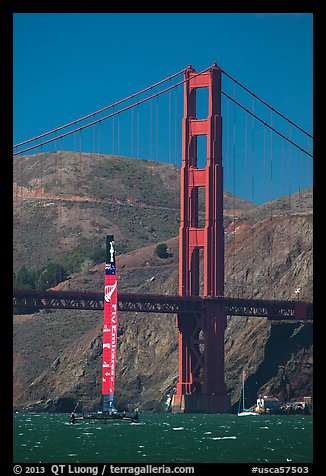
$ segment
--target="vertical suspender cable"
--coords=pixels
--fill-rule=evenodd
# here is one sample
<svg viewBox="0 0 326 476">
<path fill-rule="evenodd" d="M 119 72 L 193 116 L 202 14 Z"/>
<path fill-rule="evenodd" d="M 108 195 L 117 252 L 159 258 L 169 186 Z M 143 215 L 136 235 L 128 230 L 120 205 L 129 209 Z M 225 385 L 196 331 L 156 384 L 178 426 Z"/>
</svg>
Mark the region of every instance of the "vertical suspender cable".
<svg viewBox="0 0 326 476">
<path fill-rule="evenodd" d="M 171 163 L 171 90 L 169 90 L 168 97 L 168 161 L 170 165 Z"/>
<path fill-rule="evenodd" d="M 26 220 L 26 216 L 24 210 L 24 187 L 23 189 L 24 183 L 24 178 L 23 161 L 23 157 L 20 153 L 20 209 L 21 215 L 20 219 L 22 224 Z M 21 269 L 20 267 L 20 283 L 22 286 L 23 278 L 22 267 Z M 35 281 L 34 287 L 36 288 L 36 271 L 37 265 L 34 265 Z M 35 207 L 36 217 L 37 219 L 37 207 Z"/>
<path fill-rule="evenodd" d="M 265 220 L 267 224 L 267 228 L 266 232 L 268 233 L 268 227 L 267 218 L 268 210 L 268 206 L 267 201 L 268 203 L 268 194 L 267 189 L 268 191 L 267 170 L 267 148 L 266 141 L 267 143 L 266 132 L 266 125 L 264 125 L 263 144 L 263 153 L 264 161 L 263 159 L 264 165 L 264 187 L 263 200 L 264 216 L 264 220 Z"/>
<path fill-rule="evenodd" d="M 24 223 L 23 208 L 23 166 L 22 168 L 23 158 L 21 153 L 16 160 L 17 165 L 16 167 L 17 173 L 16 184 L 16 211 L 17 215 L 16 219 L 18 224 L 20 223 L 22 227 Z M 21 289 L 22 287 L 22 283 L 23 277 L 22 266 L 18 269 L 19 283 Z M 19 262 L 23 261 L 19 258 L 17 261 L 17 267 Z M 35 278 L 35 284 L 36 282 L 36 276 Z M 35 285 L 34 283 L 34 287 L 36 287 Z"/>
<path fill-rule="evenodd" d="M 236 110 L 236 106 L 234 101 L 233 114 L 233 288 L 236 293 L 236 275 L 235 271 L 236 267 L 236 194 L 235 196 L 236 190 Z M 234 83 L 234 100 L 236 96 L 236 86 Z"/>
<path fill-rule="evenodd" d="M 157 162 L 158 160 L 158 96 L 156 96 L 156 125 L 155 123 L 156 129 L 156 157 L 155 157 Z"/>
<path fill-rule="evenodd" d="M 176 87 L 174 90 L 174 158 L 173 163 L 176 168 L 177 165 L 177 131 L 178 101 L 178 91 Z M 176 213 L 173 213 L 173 209 L 172 207 L 171 212 L 173 214 L 172 218 L 172 222 L 176 223 L 176 217 L 177 217 Z M 178 230 L 176 225 L 175 234 L 177 234 Z"/>
<path fill-rule="evenodd" d="M 264 124 L 263 137 L 263 164 L 264 184 L 264 189 L 263 200 L 264 212 L 266 212 L 266 207 L 267 197 L 266 192 L 267 194 L 267 173 L 266 154 L 266 127 Z"/>
<path fill-rule="evenodd" d="M 96 240 L 97 235 L 96 230 L 98 227 L 98 206 L 96 202 L 98 198 L 97 193 L 97 188 L 94 187 L 93 191 L 94 199 L 94 204 L 95 208 L 94 215 L 94 222 L 93 239 L 93 260 L 92 260 L 95 265 L 96 261 L 96 251 L 97 245 L 96 247 L 97 238 Z M 94 173 L 90 175 L 95 179 L 100 177 L 99 169 L 100 161 L 100 155 L 96 153 L 96 124 L 94 124 L 93 129 L 93 137 L 92 141 L 93 145 L 93 167 Z"/>
<path fill-rule="evenodd" d="M 60 143 L 59 164 L 59 187 L 58 194 L 59 198 L 58 203 L 58 221 L 60 225 L 59 230 L 62 226 L 63 219 L 62 208 L 63 204 L 60 195 L 62 195 L 63 183 L 63 175 L 64 177 L 63 170 L 63 159 L 64 161 L 62 142 L 62 138 L 60 138 Z M 63 264 L 60 267 L 60 283 L 63 279 L 62 272 Z"/>
<path fill-rule="evenodd" d="M 302 190 L 303 174 L 303 164 L 302 151 L 300 151 L 300 171 L 299 188 L 299 204 L 300 212 L 302 212 L 302 208 L 301 197 Z"/>
<path fill-rule="evenodd" d="M 136 149 L 137 159 L 140 159 L 140 146 L 139 141 L 140 123 L 139 106 L 136 106 Z"/>
<path fill-rule="evenodd" d="M 120 115 L 119 113 L 117 117 L 118 123 L 118 139 L 117 137 L 118 143 L 118 156 L 120 156 Z"/>
<path fill-rule="evenodd" d="M 252 150 L 251 157 L 251 200 L 253 204 L 255 199 L 254 190 L 254 179 L 255 157 L 255 121 L 254 116 L 252 116 L 252 121 L 251 126 L 252 124 L 251 132 L 252 136 L 251 145 L 251 152 Z M 253 257 L 254 243 L 254 227 L 252 227 L 251 232 L 251 241 L 252 255 Z M 251 294 L 253 298 L 254 288 L 254 273 L 252 273 L 251 288 L 252 286 L 251 293 Z M 252 101 L 252 111 L 254 115 L 255 112 L 255 99 L 253 96 Z M 252 214 L 255 214 L 254 208 L 253 210 Z"/>
<path fill-rule="evenodd" d="M 54 141 L 54 146 L 55 150 L 54 152 L 55 172 L 55 180 L 54 178 L 55 185 L 53 193 L 54 201 L 54 209 L 57 210 L 57 140 Z M 54 284 L 57 285 L 58 283 L 58 265 L 57 260 L 53 259 L 54 271 Z M 57 220 L 56 218 L 56 222 L 57 224 Z"/>
<path fill-rule="evenodd" d="M 178 98 L 177 94 L 178 94 L 177 88 L 174 89 L 175 93 L 175 99 L 174 104 L 175 108 L 174 121 L 174 164 L 176 167 L 177 163 L 177 124 L 178 106 Z"/>
<path fill-rule="evenodd" d="M 289 230 L 289 261 L 291 268 L 292 266 L 292 256 L 293 258 L 292 249 L 292 146 L 293 145 L 289 144 L 289 195 L 289 212 L 288 216 Z M 292 137 L 292 127 L 290 124 L 289 129 L 289 135 L 291 139 Z M 291 300 L 292 296 L 292 291 L 293 290 L 289 289 L 289 297 Z"/>
<path fill-rule="evenodd" d="M 285 166 L 285 147 L 284 138 L 282 138 L 282 196 L 284 200 L 286 206 L 286 199 L 285 180 L 286 173 Z M 288 234 L 288 254 L 287 258 L 290 259 L 291 249 L 291 221 L 290 208 L 287 210 L 285 206 L 285 214 L 287 214 L 288 220 L 287 218 L 288 228 L 287 226 Z M 290 299 L 291 297 L 290 288 L 288 291 L 288 298 Z"/>
<path fill-rule="evenodd" d="M 152 160 L 152 154 L 153 132 L 153 106 L 153 102 L 151 99 L 150 104 L 150 136 L 149 159 Z"/>
<path fill-rule="evenodd" d="M 101 160 L 102 149 L 101 138 L 102 124 L 101 120 L 99 123 L 98 140 L 98 145 L 99 157 L 100 162 Z M 101 163 L 103 163 L 102 161 Z"/>
<path fill-rule="evenodd" d="M 228 181 L 229 173 L 229 131 L 230 127 L 229 120 L 229 109 L 230 101 L 227 97 L 227 102 L 226 133 L 226 181 L 226 185 L 223 186 L 225 190 L 227 186 L 227 190 L 229 191 L 229 179 Z M 231 290 L 229 284 L 229 278 L 226 284 L 226 292 L 231 295 Z M 228 266 L 229 262 L 229 260 L 226 261 L 226 266 Z M 228 205 L 229 207 L 229 202 Z M 229 215 L 229 210 L 228 213 Z M 228 274 L 227 272 L 226 275 Z"/>
<path fill-rule="evenodd" d="M 43 228 L 44 219 L 43 214 L 43 202 L 42 204 L 43 196 L 43 190 L 42 192 L 43 184 L 43 158 L 42 145 L 41 147 L 40 168 L 40 221 L 39 225 L 40 233 L 40 239 L 41 237 L 40 244 L 41 242 L 40 251 L 40 289 L 42 289 L 44 283 L 43 282 Z"/>
<path fill-rule="evenodd" d="M 155 113 L 156 117 L 156 125 L 155 123 L 156 131 L 155 130 L 156 137 L 156 155 L 155 153 L 156 158 L 156 162 L 158 162 L 158 96 L 156 96 L 156 109 Z M 156 200 L 156 196 L 155 195 L 153 202 L 153 210 L 156 210 L 156 236 L 157 234 L 156 238 L 157 238 L 159 234 L 158 229 L 159 231 L 159 225 L 158 208 L 158 204 L 156 201 L 156 206 L 154 205 Z"/>
<path fill-rule="evenodd" d="M 271 221 L 272 219 L 272 209 L 273 191 L 273 171 L 272 167 L 273 153 L 273 134 L 271 129 L 270 132 L 270 203 Z M 271 112 L 271 127 L 272 125 L 273 120 L 272 115 L 272 110 Z"/>
<path fill-rule="evenodd" d="M 78 196 L 81 190 L 81 185 L 82 185 L 80 177 L 82 176 L 83 163 L 82 152 L 82 131 L 80 131 L 79 142 L 79 170 L 80 168 L 79 177 L 79 181 Z M 78 271 L 82 270 L 81 269 L 82 261 L 81 263 L 82 257 L 82 252 L 83 254 L 82 247 L 82 232 L 80 231 L 78 236 L 79 236 L 78 257 Z M 80 217 L 82 214 L 82 209 L 83 205 L 81 201 L 79 206 L 80 210 Z"/>
<path fill-rule="evenodd" d="M 248 115 L 249 114 L 245 113 L 245 189 L 244 193 L 247 200 L 249 198 L 248 187 Z M 244 296 L 243 295 L 246 283 L 247 280 L 245 279 L 243 282 L 243 287 L 240 298 Z M 249 270 L 248 269 L 246 279 L 249 274 Z M 250 227 L 252 235 L 252 232 L 253 226 Z M 253 253 L 251 253 L 251 256 L 253 256 Z"/>
<path fill-rule="evenodd" d="M 72 273 L 75 274 L 76 272 L 76 249 L 71 249 L 72 261 L 71 267 L 72 269 Z M 76 162 L 77 151 L 76 138 L 77 133 L 74 133 L 73 138 L 74 138 L 74 142 L 73 161 L 72 160 L 74 166 Z M 74 202 L 72 202 L 72 208 L 71 206 L 72 213 L 72 217 L 73 219 L 74 207 Z M 75 184 L 74 183 L 74 192 L 77 188 Z"/>
<path fill-rule="evenodd" d="M 307 156 L 307 163 L 308 175 L 307 179 L 309 188 L 311 183 L 311 188 L 313 184 L 313 174 L 310 180 L 310 171 L 312 172 L 313 163 L 312 161 L 310 166 L 310 164 L 311 158 L 310 160 L 310 155 Z M 310 153 L 310 143 L 308 138 L 308 153 Z M 311 182 L 310 181 L 311 179 Z"/>
<path fill-rule="evenodd" d="M 139 184 L 140 186 L 140 178 L 141 174 L 139 173 L 143 163 L 139 163 L 133 170 L 135 175 L 135 204 L 137 205 L 135 208 L 135 213 L 133 213 L 133 221 L 134 233 L 136 233 L 137 228 L 137 224 L 139 221 L 141 213 L 141 209 L 139 208 L 140 198 L 141 200 Z M 140 144 L 139 140 L 140 138 L 139 134 L 140 128 L 140 122 L 139 107 L 137 104 L 136 109 L 136 146 L 137 160 L 140 161 Z"/>
<path fill-rule="evenodd" d="M 101 173 L 101 168 L 104 168 L 105 165 L 104 158 L 102 155 L 102 122 L 99 122 L 98 135 L 98 155 L 99 161 L 98 165 L 100 173 L 99 175 L 102 176 L 106 177 L 107 175 L 105 173 Z M 105 202 L 103 197 L 101 194 L 101 190 L 99 193 L 100 200 L 98 206 L 96 206 L 97 212 L 97 231 L 100 232 L 101 230 L 101 216 L 103 212 L 103 208 L 106 209 L 103 206 L 103 201 L 105 205 Z M 102 241 L 103 241 L 101 237 L 100 240 L 97 234 L 97 244 L 98 252 L 100 253 Z M 112 155 L 111 160 L 113 160 L 113 156 Z"/>
<path fill-rule="evenodd" d="M 152 160 L 152 156 L 153 138 L 153 100 L 150 100 L 150 133 L 149 154 L 149 159 L 150 161 Z M 151 203 L 147 204 L 148 208 L 148 214 L 150 210 L 150 204 Z M 149 95 L 152 95 L 152 91 L 151 89 L 151 94 Z"/>
<path fill-rule="evenodd" d="M 282 159 L 281 176 L 281 186 L 282 188 L 281 195 L 283 198 L 285 194 L 284 181 L 284 169 L 285 163 L 284 165 L 285 157 L 285 149 L 284 138 L 282 138 Z"/>
<path fill-rule="evenodd" d="M 117 153 L 118 157 L 116 158 L 121 164 L 121 150 L 120 146 L 121 136 L 121 127 L 120 118 L 120 114 L 118 114 L 117 117 L 117 143 L 118 141 L 117 148 Z M 110 205 L 113 213 L 114 212 L 114 201 L 112 199 L 111 205 Z M 113 214 L 112 212 L 113 218 L 114 221 L 114 213 Z M 115 225 L 117 222 L 118 221 L 115 221 Z"/>
<path fill-rule="evenodd" d="M 272 291 L 273 287 L 272 275 L 273 257 L 273 238 L 274 234 L 273 223 L 273 203 L 272 205 L 273 197 L 273 133 L 271 128 L 270 133 L 270 268 L 271 270 L 270 274 L 271 284 L 270 288 Z M 271 123 L 271 127 L 273 127 L 273 112 L 271 109 L 271 117 L 270 121 Z M 273 290 L 274 296 L 275 299 L 275 285 Z"/>
<path fill-rule="evenodd" d="M 135 157 L 134 156 L 134 149 L 133 145 L 134 137 L 134 110 L 132 107 L 131 112 L 131 158 Z"/>
<path fill-rule="evenodd" d="M 97 208 L 96 201 L 97 197 L 96 196 L 96 191 L 95 186 L 96 180 L 97 179 L 93 180 L 94 187 L 92 195 L 94 196 L 94 202 L 95 208 L 94 213 L 94 217 L 93 224 L 94 222 L 92 233 L 92 260 L 95 265 L 95 248 L 96 226 L 96 217 L 97 213 L 96 212 Z M 96 128 L 96 124 L 94 124 L 92 128 L 92 153 L 93 159 L 91 164 L 89 165 L 93 167 L 93 173 L 91 173 L 91 177 L 95 177 L 97 176 L 96 172 L 96 157 L 95 148 Z"/>
<path fill-rule="evenodd" d="M 113 116 L 112 121 L 112 155 L 115 155 L 115 116 Z"/>
<path fill-rule="evenodd" d="M 312 265 L 313 267 L 313 255 L 311 252 L 311 263 L 308 259 L 307 281 L 309 286 L 310 281 L 312 277 L 313 270 Z M 307 188 L 310 187 L 310 156 L 307 156 Z M 310 232 L 311 227 L 310 224 L 311 218 L 310 220 L 310 215 L 308 212 L 308 237 L 312 240 L 313 236 L 313 232 L 314 231 Z M 308 152 L 310 147 L 309 138 L 308 139 Z M 311 247 L 313 245 L 312 241 L 311 243 Z M 309 293 L 309 289 L 308 287 L 308 291 Z"/>
<path fill-rule="evenodd" d="M 229 186 L 229 141 L 230 121 L 230 100 L 231 99 L 227 98 L 227 133 L 226 137 L 227 141 L 226 148 L 226 184 L 228 191 L 230 187 Z"/>
<path fill-rule="evenodd" d="M 251 176 L 251 200 L 253 203 L 255 199 L 254 188 L 255 183 L 254 179 L 255 159 L 255 120 L 253 115 L 252 117 L 252 157 Z M 255 113 L 255 100 L 253 97 L 252 104 L 253 113 Z"/>
<path fill-rule="evenodd" d="M 244 194 L 247 198 L 249 196 L 248 191 L 248 116 L 246 112 L 245 115 L 245 181 L 245 187 Z"/>
</svg>

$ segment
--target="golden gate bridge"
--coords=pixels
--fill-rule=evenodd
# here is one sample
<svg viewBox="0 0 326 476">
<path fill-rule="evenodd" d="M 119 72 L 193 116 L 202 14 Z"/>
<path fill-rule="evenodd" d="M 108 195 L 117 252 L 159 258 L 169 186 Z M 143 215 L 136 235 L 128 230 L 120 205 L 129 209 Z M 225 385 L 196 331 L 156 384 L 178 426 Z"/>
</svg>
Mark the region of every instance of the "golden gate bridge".
<svg viewBox="0 0 326 476">
<path fill-rule="evenodd" d="M 14 146 L 15 176 L 15 198 L 17 221 L 27 215 L 25 204 L 26 196 L 41 204 L 54 199 L 67 200 L 62 190 L 50 193 L 45 190 L 46 174 L 45 159 L 52 146 L 56 155 L 56 162 L 63 158 L 63 141 L 67 150 L 71 149 L 76 159 L 75 173 L 80 174 L 89 164 L 83 163 L 82 151 L 89 149 L 98 162 L 111 149 L 112 157 L 119 156 L 129 147 L 129 156 L 152 161 L 164 157 L 166 161 L 177 166 L 177 157 L 181 154 L 180 179 L 179 263 L 179 294 L 174 296 L 124 293 L 118 293 L 118 308 L 122 311 L 166 313 L 176 315 L 179 335 L 179 379 L 173 401 L 173 411 L 225 412 L 230 407 L 224 377 L 224 336 L 227 316 L 263 317 L 274 320 L 312 320 L 312 302 L 298 300 L 298 295 L 285 299 L 225 296 L 225 241 L 226 237 L 224 200 L 225 182 L 233 196 L 240 193 L 253 202 L 261 202 L 269 208 L 270 218 L 273 219 L 273 199 L 284 195 L 288 197 L 287 209 L 293 211 L 292 194 L 297 191 L 300 203 L 305 189 L 311 186 L 312 154 L 312 135 L 307 132 L 215 64 L 199 72 L 190 66 L 122 100 Z M 98 310 L 103 308 L 103 292 L 50 289 L 35 264 L 35 289 L 23 289 L 17 277 L 13 296 L 13 307 Z M 38 266 L 42 270 L 45 264 L 53 259 L 45 249 L 46 236 L 41 231 L 39 236 Z M 237 218 L 236 202 L 234 197 L 230 235 L 236 241 Z M 279 245 L 270 240 L 267 267 L 272 268 L 273 249 Z M 38 167 L 38 177 L 31 186 L 28 177 L 31 167 Z M 38 160 L 27 168 L 23 162 L 36 150 Z M 38 225 L 42 231 L 47 213 L 41 205 Z M 222 89 L 222 78 L 231 84 L 228 91 Z M 288 237 L 292 244 L 295 240 L 289 225 Z M 88 200 L 80 189 L 77 200 Z M 168 98 L 168 105 L 159 104 L 160 97 Z M 16 235 L 14 239 L 18 245 L 23 237 Z M 139 190 L 141 178 L 133 184 Z M 257 186 L 259 177 L 263 177 L 262 186 Z M 56 282 L 62 281 L 59 268 Z M 182 108 L 178 104 L 182 91 Z M 178 119 L 181 109 L 183 113 L 182 121 Z M 281 122 L 286 124 L 285 130 L 280 128 Z M 103 236 L 107 230 L 98 230 Z M 267 273 L 272 283 L 272 273 Z M 120 218 L 117 213 L 115 226 Z M 181 147 L 177 141 L 181 135 Z M 183 79 L 175 81 L 181 74 Z M 104 129 L 108 123 L 111 129 Z"/>
</svg>

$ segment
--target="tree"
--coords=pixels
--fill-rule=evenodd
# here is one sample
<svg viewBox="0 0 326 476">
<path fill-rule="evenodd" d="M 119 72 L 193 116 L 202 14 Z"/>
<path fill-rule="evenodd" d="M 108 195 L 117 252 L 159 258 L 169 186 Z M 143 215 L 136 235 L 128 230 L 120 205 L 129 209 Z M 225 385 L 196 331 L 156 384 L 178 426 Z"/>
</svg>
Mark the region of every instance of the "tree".
<svg viewBox="0 0 326 476">
<path fill-rule="evenodd" d="M 80 267 L 81 273 L 83 274 L 87 274 L 94 265 L 94 263 L 92 259 L 86 257 L 84 261 L 82 263 Z"/>
<path fill-rule="evenodd" d="M 56 285 L 60 282 L 65 280 L 67 277 L 67 273 L 61 265 L 57 263 L 50 263 L 43 267 L 39 275 L 38 279 L 37 288 L 42 289 L 47 289 Z"/>
<path fill-rule="evenodd" d="M 166 244 L 167 243 L 161 243 L 156 246 L 156 253 L 159 258 L 164 259 L 165 259 L 171 256 L 172 255 L 168 252 L 168 248 Z"/>
<path fill-rule="evenodd" d="M 23 267 L 13 274 L 13 286 L 14 288 L 25 289 L 34 289 L 35 287 L 35 282 L 36 278 L 35 276 L 35 272 L 33 269 L 29 269 L 25 266 L 23 266 Z"/>
</svg>

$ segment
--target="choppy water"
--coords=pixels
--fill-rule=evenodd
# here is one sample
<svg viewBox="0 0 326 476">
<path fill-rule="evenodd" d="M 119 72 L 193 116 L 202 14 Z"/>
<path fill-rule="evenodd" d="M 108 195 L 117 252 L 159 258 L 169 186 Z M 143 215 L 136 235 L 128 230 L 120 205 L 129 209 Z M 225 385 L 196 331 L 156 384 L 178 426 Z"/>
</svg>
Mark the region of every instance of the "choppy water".
<svg viewBox="0 0 326 476">
<path fill-rule="evenodd" d="M 85 422 L 74 425 L 69 424 L 69 414 L 14 414 L 14 462 L 19 463 L 70 463 L 198 463 L 202 462 L 211 463 L 250 463 L 312 462 L 312 435 L 313 423 L 312 416 L 291 415 L 285 416 L 253 416 L 239 417 L 227 414 L 140 414 L 141 424 L 132 424 L 124 422 L 110 422 L 106 424 L 95 422 Z"/>
</svg>

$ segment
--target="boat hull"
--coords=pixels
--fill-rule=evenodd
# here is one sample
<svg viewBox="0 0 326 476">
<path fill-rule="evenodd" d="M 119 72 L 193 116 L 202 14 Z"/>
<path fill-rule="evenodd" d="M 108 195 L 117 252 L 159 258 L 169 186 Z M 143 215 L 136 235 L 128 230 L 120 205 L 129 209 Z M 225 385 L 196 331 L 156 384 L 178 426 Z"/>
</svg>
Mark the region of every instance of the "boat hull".
<svg viewBox="0 0 326 476">
<path fill-rule="evenodd" d="M 256 416 L 257 414 L 258 413 L 254 412 L 248 411 L 250 412 L 240 412 L 239 411 L 238 416 Z"/>
<path fill-rule="evenodd" d="M 111 415 L 95 414 L 91 414 L 89 415 L 75 416 L 71 415 L 70 420 L 70 424 L 74 424 L 85 421 L 95 421 L 104 423 L 117 422 L 139 423 L 139 419 L 137 414 L 134 416 L 119 415 L 115 414 Z"/>
</svg>

